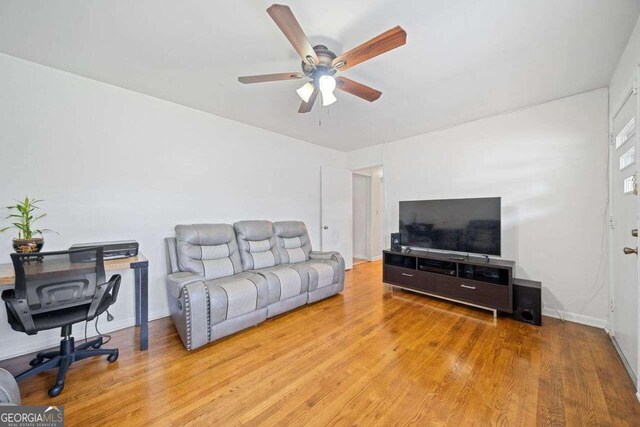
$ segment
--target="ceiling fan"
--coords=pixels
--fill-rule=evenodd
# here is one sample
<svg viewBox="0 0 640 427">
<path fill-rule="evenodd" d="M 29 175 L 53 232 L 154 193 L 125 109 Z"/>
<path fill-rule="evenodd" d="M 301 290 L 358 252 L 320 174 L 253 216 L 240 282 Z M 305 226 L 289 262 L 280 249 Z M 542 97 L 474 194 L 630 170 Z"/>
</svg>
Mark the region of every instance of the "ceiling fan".
<svg viewBox="0 0 640 427">
<path fill-rule="evenodd" d="M 342 71 L 403 45 L 406 43 L 406 33 L 399 25 L 339 56 L 323 45 L 312 46 L 289 7 L 285 5 L 273 4 L 266 10 L 293 46 L 302 59 L 302 72 L 294 72 L 238 77 L 239 82 L 246 84 L 274 81 L 301 79 L 306 76 L 310 80 L 296 91 L 302 100 L 298 113 L 305 113 L 310 112 L 320 92 L 322 96 L 322 106 L 329 106 L 338 100 L 333 93 L 336 88 L 354 95 L 371 102 L 375 101 L 381 96 L 381 92 L 365 85 L 341 76 L 336 78 L 334 76 L 338 71 Z"/>
</svg>

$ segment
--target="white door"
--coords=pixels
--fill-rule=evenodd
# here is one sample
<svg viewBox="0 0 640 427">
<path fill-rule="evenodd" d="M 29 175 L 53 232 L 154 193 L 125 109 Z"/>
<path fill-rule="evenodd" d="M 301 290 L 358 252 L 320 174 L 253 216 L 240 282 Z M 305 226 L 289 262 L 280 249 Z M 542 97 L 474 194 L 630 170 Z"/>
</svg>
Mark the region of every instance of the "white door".
<svg viewBox="0 0 640 427">
<path fill-rule="evenodd" d="M 631 234 L 638 230 L 638 196 L 633 192 L 637 187 L 636 182 L 638 170 L 637 159 L 637 139 L 638 112 L 637 96 L 634 90 L 612 119 L 612 132 L 614 137 L 611 145 L 612 155 L 612 184 L 611 188 L 612 196 L 613 219 L 612 246 L 613 285 L 612 302 L 612 337 L 630 374 L 636 382 L 638 372 L 638 257 L 637 252 L 638 238 Z"/>
<path fill-rule="evenodd" d="M 322 251 L 339 251 L 344 258 L 346 269 L 351 269 L 353 264 L 352 219 L 352 172 L 344 169 L 329 167 L 322 167 L 321 199 Z"/>
</svg>

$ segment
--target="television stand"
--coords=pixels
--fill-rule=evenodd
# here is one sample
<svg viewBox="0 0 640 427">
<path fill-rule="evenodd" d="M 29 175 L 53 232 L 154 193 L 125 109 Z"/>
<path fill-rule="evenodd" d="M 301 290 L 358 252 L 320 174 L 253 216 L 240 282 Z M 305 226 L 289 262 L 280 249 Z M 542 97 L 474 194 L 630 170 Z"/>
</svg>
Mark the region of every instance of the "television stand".
<svg viewBox="0 0 640 427">
<path fill-rule="evenodd" d="M 498 312 L 513 313 L 513 278 L 514 262 L 500 259 L 492 259 L 482 256 L 455 257 L 445 254 L 414 250 L 407 254 L 395 251 L 385 250 L 383 254 L 383 282 L 395 287 L 422 294 L 489 310 L 496 316 Z"/>
</svg>

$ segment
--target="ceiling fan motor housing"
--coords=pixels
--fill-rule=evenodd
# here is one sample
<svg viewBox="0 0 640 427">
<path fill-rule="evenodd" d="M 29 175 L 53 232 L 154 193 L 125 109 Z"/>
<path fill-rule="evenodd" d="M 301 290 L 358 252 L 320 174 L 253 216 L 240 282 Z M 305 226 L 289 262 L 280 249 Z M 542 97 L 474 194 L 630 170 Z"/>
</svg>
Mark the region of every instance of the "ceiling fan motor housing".
<svg viewBox="0 0 640 427">
<path fill-rule="evenodd" d="M 303 73 L 315 81 L 322 75 L 332 75 L 336 73 L 336 69 L 333 69 L 332 62 L 338 56 L 323 45 L 315 45 L 313 48 L 318 58 L 318 63 L 313 65 L 303 61 L 302 66 Z"/>
</svg>

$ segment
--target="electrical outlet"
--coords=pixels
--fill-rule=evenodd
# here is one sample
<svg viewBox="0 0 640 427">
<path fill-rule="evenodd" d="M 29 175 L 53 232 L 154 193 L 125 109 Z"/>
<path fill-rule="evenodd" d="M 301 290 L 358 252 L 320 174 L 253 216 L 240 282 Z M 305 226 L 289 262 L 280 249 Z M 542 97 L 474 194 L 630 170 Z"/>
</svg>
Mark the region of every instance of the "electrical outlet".
<svg viewBox="0 0 640 427">
<path fill-rule="evenodd" d="M 612 313 L 615 309 L 615 305 L 614 300 L 612 297 L 610 300 L 610 310 Z"/>
</svg>

